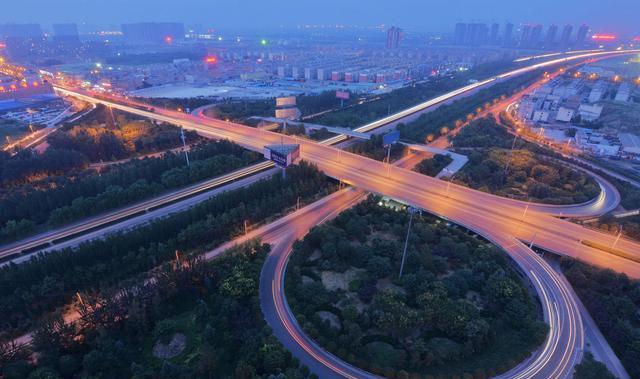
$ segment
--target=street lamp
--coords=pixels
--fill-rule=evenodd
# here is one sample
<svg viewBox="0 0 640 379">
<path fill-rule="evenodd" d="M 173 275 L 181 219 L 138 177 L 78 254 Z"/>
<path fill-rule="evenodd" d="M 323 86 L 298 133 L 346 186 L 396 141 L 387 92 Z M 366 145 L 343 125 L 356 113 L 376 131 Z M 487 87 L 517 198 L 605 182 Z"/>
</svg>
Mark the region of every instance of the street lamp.
<svg viewBox="0 0 640 379">
<path fill-rule="evenodd" d="M 521 128 L 517 128 L 516 130 L 516 134 L 514 135 L 514 139 L 512 145 L 509 155 L 509 158 L 505 166 L 505 171 L 504 169 L 503 177 L 506 179 L 507 172 L 512 160 L 513 152 L 514 149 L 516 144 L 517 139 L 519 136 L 520 131 L 521 133 Z"/>
<path fill-rule="evenodd" d="M 402 277 L 405 261 L 408 244 L 408 241 L 410 234 L 412 223 L 413 215 L 416 213 L 420 213 L 422 212 L 418 209 L 412 206 L 411 205 L 408 209 L 410 216 L 407 233 L 404 246 L 399 275 L 399 279 Z"/>
<path fill-rule="evenodd" d="M 616 238 L 611 247 L 611 249 L 615 249 L 615 247 L 619 240 L 622 234 L 623 225 L 621 223 L 620 226 L 619 232 Z"/>
<path fill-rule="evenodd" d="M 187 166 L 190 167 L 190 163 L 189 159 L 188 152 L 186 144 L 186 137 L 184 133 L 184 130 L 181 126 L 180 130 L 182 143 L 183 143 L 183 148 L 185 155 Z"/>
</svg>

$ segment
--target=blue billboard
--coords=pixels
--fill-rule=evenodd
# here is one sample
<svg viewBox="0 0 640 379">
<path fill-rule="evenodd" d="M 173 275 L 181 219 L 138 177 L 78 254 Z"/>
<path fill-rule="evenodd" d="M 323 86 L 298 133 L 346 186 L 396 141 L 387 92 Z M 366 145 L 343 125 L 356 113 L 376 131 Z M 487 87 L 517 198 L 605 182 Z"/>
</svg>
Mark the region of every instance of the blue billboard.
<svg viewBox="0 0 640 379">
<path fill-rule="evenodd" d="M 383 145 L 387 146 L 399 141 L 400 137 L 400 132 L 398 131 L 393 131 L 388 133 L 383 136 Z"/>
</svg>

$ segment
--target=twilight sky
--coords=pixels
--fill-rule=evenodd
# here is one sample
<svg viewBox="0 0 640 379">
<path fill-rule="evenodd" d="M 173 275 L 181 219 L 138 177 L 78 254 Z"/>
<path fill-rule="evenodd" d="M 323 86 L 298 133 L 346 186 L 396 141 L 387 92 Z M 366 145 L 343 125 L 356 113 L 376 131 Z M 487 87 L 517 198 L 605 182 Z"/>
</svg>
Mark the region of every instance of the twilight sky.
<svg viewBox="0 0 640 379">
<path fill-rule="evenodd" d="M 515 23 L 524 22 L 574 24 L 586 22 L 597 32 L 614 32 L 632 35 L 640 35 L 640 0 L 399 0 L 206 0 L 4 0 L 0 14 L 0 23 L 11 22 L 39 22 L 45 26 L 57 22 L 73 22 L 113 26 L 132 21 L 179 21 L 189 24 L 201 24 L 214 28 L 257 29 L 282 25 L 291 26 L 308 23 L 321 24 L 337 23 L 370 25 L 379 24 L 396 25 L 410 29 L 432 32 L 451 31 L 454 23 L 460 21 L 503 22 L 509 20 Z"/>
</svg>

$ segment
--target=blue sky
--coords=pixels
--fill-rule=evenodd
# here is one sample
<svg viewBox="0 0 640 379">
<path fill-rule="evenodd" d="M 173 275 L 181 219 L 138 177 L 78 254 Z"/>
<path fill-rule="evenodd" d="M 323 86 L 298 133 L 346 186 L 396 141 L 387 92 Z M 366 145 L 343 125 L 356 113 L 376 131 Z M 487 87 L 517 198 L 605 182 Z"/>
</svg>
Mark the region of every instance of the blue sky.
<svg viewBox="0 0 640 379">
<path fill-rule="evenodd" d="M 310 23 L 336 23 L 372 25 L 377 24 L 397 25 L 409 29 L 435 32 L 452 30 L 454 23 L 459 21 L 504 22 L 509 20 L 515 23 L 526 22 L 573 24 L 586 22 L 599 32 L 609 31 L 630 34 L 640 34 L 640 0 L 421 0 L 327 0 L 321 1 L 299 0 L 235 0 L 231 1 L 211 0 L 5 0 L 0 15 L 0 22 L 39 22 L 45 25 L 56 22 L 85 22 L 90 24 L 113 25 L 133 21 L 177 21 L 200 24 L 217 28 L 258 29 L 282 25 L 289 26 Z"/>
</svg>

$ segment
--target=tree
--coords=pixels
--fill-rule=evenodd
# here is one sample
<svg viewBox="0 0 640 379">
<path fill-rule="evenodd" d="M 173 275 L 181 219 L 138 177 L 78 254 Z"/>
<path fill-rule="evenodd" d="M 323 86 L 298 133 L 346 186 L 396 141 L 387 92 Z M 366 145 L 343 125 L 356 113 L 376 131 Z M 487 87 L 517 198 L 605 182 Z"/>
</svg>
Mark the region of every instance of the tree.
<svg viewBox="0 0 640 379">
<path fill-rule="evenodd" d="M 247 277 L 241 267 L 235 267 L 231 276 L 227 277 L 223 282 L 221 286 L 222 290 L 226 293 L 236 298 L 241 298 L 251 296 L 257 288 L 257 283 L 252 277 Z"/>
<path fill-rule="evenodd" d="M 580 364 L 575 366 L 574 379 L 615 379 L 615 376 L 608 370 L 607 366 L 600 362 L 595 360 L 591 352 L 586 351 Z"/>
</svg>

